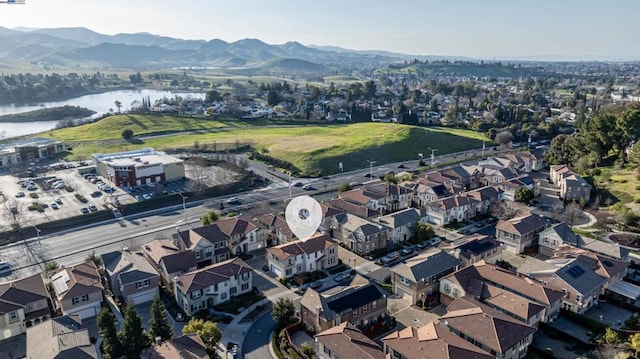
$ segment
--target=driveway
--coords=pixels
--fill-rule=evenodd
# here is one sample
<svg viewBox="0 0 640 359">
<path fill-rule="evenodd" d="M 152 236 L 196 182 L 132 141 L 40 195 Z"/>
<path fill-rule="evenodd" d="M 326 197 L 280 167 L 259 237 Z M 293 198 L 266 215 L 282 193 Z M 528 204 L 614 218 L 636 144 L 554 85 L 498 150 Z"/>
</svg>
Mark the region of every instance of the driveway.
<svg viewBox="0 0 640 359">
<path fill-rule="evenodd" d="M 627 319 L 633 314 L 633 312 L 619 307 L 610 303 L 604 302 L 599 302 L 597 305 L 589 309 L 584 315 L 587 317 L 601 322 L 608 326 L 618 329 L 622 326 Z"/>
<path fill-rule="evenodd" d="M 409 300 L 392 297 L 388 297 L 387 304 L 389 314 L 396 318 L 397 322 L 407 327 L 413 327 L 418 328 L 437 320 L 446 312 L 442 305 L 436 307 L 428 311 L 425 311 L 416 307 L 412 306 Z"/>
</svg>

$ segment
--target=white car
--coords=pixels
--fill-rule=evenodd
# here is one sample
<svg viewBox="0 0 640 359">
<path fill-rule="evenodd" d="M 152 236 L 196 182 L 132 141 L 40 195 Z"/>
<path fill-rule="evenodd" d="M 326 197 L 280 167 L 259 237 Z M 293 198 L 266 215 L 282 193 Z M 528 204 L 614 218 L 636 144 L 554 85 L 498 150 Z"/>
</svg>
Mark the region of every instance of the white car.
<svg viewBox="0 0 640 359">
<path fill-rule="evenodd" d="M 150 200 L 152 198 L 151 195 L 147 194 L 143 194 L 142 197 L 146 200 Z"/>
<path fill-rule="evenodd" d="M 428 241 L 429 245 L 434 246 L 438 244 L 442 241 L 440 237 L 436 237 L 432 238 Z"/>
<path fill-rule="evenodd" d="M 239 202 L 239 199 L 236 197 L 232 197 L 226 200 L 228 201 L 225 201 L 229 204 L 231 204 Z"/>
</svg>

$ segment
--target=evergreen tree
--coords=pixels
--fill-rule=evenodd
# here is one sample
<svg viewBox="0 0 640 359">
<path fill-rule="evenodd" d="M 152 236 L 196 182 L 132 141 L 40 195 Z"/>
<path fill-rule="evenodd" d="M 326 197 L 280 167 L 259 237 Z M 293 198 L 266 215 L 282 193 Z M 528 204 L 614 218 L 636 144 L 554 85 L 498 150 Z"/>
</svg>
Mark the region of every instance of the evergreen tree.
<svg viewBox="0 0 640 359">
<path fill-rule="evenodd" d="M 222 335 L 220 330 L 218 328 L 216 323 L 209 321 L 201 320 L 203 319 L 192 318 L 183 328 L 182 333 L 187 334 L 196 333 L 205 344 L 207 348 L 209 353 L 215 352 L 215 348 L 217 344 L 221 339 Z"/>
<path fill-rule="evenodd" d="M 139 358 L 142 351 L 150 345 L 150 340 L 144 331 L 140 317 L 133 306 L 127 306 L 124 311 L 124 323 L 121 331 L 118 335 L 120 342 L 124 348 L 124 352 L 128 358 Z"/>
<path fill-rule="evenodd" d="M 161 337 L 161 340 L 167 340 L 173 338 L 173 330 L 169 323 L 166 315 L 166 311 L 164 305 L 157 295 L 152 302 L 151 313 L 151 318 L 149 322 L 151 339 L 158 337 Z"/>
<path fill-rule="evenodd" d="M 119 340 L 116 327 L 116 318 L 107 308 L 103 308 L 97 318 L 97 323 L 99 327 L 99 333 L 103 340 L 102 344 L 103 354 L 103 358 L 110 359 L 120 358 L 124 353 L 123 348 Z"/>
<path fill-rule="evenodd" d="M 295 313 L 295 309 L 292 301 L 288 298 L 280 298 L 273 306 L 272 313 L 272 317 L 277 324 L 280 328 L 285 326 L 293 322 Z"/>
</svg>

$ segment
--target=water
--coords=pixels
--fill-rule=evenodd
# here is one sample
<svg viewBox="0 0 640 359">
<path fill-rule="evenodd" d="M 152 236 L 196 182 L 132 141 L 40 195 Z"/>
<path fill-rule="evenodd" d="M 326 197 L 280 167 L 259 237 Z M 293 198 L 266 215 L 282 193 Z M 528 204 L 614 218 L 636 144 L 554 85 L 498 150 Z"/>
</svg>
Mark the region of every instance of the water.
<svg viewBox="0 0 640 359">
<path fill-rule="evenodd" d="M 131 103 L 136 100 L 141 101 L 143 97 L 149 96 L 152 104 L 157 100 L 165 97 L 171 98 L 177 95 L 183 97 L 189 96 L 201 99 L 204 99 L 205 93 L 188 93 L 164 91 L 152 90 L 118 90 L 97 94 L 87 95 L 67 100 L 61 101 L 46 102 L 34 105 L 16 105 L 10 104 L 4 105 L 0 105 L 0 115 L 12 114 L 26 112 L 49 107 L 55 107 L 68 105 L 87 108 L 97 113 L 92 117 L 98 117 L 109 112 L 110 109 L 117 111 L 114 102 L 117 100 L 122 103 L 122 111 L 128 111 L 131 107 Z M 7 137 L 13 137 L 43 132 L 52 129 L 57 125 L 58 121 L 39 121 L 35 122 L 0 122 L 0 131 L 6 131 Z"/>
</svg>

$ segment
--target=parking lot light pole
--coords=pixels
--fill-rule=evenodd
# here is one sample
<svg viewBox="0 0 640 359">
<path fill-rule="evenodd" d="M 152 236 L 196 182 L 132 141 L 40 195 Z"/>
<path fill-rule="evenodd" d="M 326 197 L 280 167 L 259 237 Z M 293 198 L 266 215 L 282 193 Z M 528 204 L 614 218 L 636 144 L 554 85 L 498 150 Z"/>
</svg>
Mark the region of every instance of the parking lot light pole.
<svg viewBox="0 0 640 359">
<path fill-rule="evenodd" d="M 33 227 L 36 231 L 37 239 L 39 245 L 41 245 L 40 234 L 41 230 L 39 230 L 34 224 Z"/>
<path fill-rule="evenodd" d="M 187 197 L 181 194 L 183 193 L 177 193 L 182 197 L 183 205 L 184 223 L 187 223 L 186 204 L 186 201 L 188 197 Z"/>
<path fill-rule="evenodd" d="M 438 150 L 439 149 L 435 149 L 429 148 L 429 149 L 431 152 L 431 167 L 435 166 L 434 165 L 435 155 L 434 155 Z"/>
<path fill-rule="evenodd" d="M 367 160 L 368 163 L 369 161 L 370 167 L 370 173 L 369 180 L 372 180 L 373 179 L 372 172 L 372 168 L 374 163 L 375 165 L 376 161 Z"/>
</svg>

